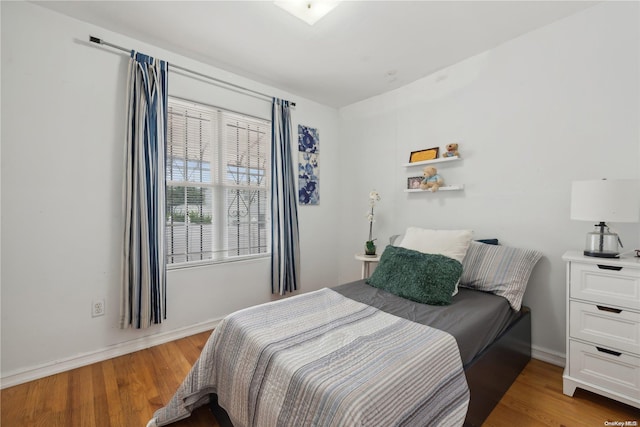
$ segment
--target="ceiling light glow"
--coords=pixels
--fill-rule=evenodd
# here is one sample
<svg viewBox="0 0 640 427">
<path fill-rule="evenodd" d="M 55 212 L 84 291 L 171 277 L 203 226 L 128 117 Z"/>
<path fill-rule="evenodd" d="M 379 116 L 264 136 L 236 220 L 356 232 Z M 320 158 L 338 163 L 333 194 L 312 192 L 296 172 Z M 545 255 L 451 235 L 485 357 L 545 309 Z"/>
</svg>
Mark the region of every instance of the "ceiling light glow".
<svg viewBox="0 0 640 427">
<path fill-rule="evenodd" d="M 340 0 L 286 0 L 284 1 L 274 1 L 274 4 L 280 7 L 294 16 L 304 21 L 311 26 L 331 11 L 339 4 Z"/>
</svg>

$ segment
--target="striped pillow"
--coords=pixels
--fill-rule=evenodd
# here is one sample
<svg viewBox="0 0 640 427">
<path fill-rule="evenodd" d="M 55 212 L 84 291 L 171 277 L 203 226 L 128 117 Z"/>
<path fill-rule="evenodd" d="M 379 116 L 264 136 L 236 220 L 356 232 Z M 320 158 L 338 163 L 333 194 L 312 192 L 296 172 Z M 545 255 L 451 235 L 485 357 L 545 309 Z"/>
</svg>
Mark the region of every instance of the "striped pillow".
<svg viewBox="0 0 640 427">
<path fill-rule="evenodd" d="M 463 261 L 463 271 L 460 281 L 460 286 L 496 294 L 502 296 L 507 299 L 514 310 L 520 310 L 522 301 L 531 272 L 542 255 L 537 251 L 485 244 L 473 241 L 470 245 Z"/>
</svg>

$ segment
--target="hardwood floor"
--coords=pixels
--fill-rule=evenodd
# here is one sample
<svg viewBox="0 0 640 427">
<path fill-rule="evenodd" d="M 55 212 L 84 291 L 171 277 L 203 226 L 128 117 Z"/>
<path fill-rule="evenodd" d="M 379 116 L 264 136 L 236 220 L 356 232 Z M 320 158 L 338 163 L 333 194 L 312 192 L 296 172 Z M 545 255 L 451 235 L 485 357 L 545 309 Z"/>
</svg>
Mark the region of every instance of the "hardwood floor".
<svg viewBox="0 0 640 427">
<path fill-rule="evenodd" d="M 513 384 L 482 426 L 595 426 L 605 426 L 605 421 L 635 421 L 640 423 L 640 409 L 635 408 L 578 388 L 572 398 L 562 394 L 562 374 L 563 368 L 533 359 L 527 366 Z"/>
<path fill-rule="evenodd" d="M 44 426 L 51 427 L 124 427 L 145 426 L 155 410 L 167 403 L 197 358 L 210 333 L 206 332 L 152 348 L 2 390 L 1 394 L 0 422 L 2 427 Z M 532 360 L 485 422 L 484 426 L 604 426 L 606 421 L 640 421 L 640 410 L 579 389 L 572 399 L 562 394 L 562 368 L 539 361 Z M 175 427 L 218 426 L 214 418 L 205 406 L 194 412 L 191 418 L 175 423 Z"/>
</svg>

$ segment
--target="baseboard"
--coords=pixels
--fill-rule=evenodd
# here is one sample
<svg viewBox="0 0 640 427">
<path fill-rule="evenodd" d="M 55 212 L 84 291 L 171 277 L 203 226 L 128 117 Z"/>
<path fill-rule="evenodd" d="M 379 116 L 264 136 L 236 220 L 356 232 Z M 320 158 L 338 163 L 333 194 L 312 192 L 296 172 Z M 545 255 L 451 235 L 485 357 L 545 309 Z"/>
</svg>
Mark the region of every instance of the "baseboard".
<svg viewBox="0 0 640 427">
<path fill-rule="evenodd" d="M 0 378 L 0 389 L 2 389 L 70 370 L 134 352 L 213 329 L 217 326 L 221 319 L 214 319 L 208 321 L 171 331 L 165 332 L 115 345 L 91 352 L 21 370 L 7 375 Z M 565 355 L 548 349 L 532 346 L 532 357 L 561 367 L 565 367 Z"/>
<path fill-rule="evenodd" d="M 173 330 L 117 344 L 94 351 L 39 365 L 8 374 L 0 378 L 0 389 L 6 388 L 77 368 L 106 360 L 165 343 L 213 329 L 218 325 L 221 319 L 214 319 L 208 321 Z"/>
<path fill-rule="evenodd" d="M 557 366 L 564 367 L 565 365 L 565 355 L 551 350 L 532 345 L 532 358 L 534 358 Z"/>
</svg>

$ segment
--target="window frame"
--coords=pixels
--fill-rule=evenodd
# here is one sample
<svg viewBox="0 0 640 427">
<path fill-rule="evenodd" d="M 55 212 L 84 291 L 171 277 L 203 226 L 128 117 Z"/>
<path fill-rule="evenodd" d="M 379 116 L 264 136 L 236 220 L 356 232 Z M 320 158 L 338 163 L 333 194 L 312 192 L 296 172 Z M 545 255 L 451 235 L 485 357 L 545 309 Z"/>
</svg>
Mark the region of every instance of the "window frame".
<svg viewBox="0 0 640 427">
<path fill-rule="evenodd" d="M 169 187 L 184 187 L 203 188 L 210 189 L 212 226 L 211 237 L 211 258 L 205 259 L 174 262 L 168 262 L 172 255 L 169 251 L 169 237 L 166 238 L 166 270 L 200 267 L 215 264 L 220 264 L 258 260 L 270 257 L 272 236 L 271 227 L 271 190 L 270 186 L 271 170 L 271 120 L 196 101 L 174 96 L 169 96 L 169 103 L 175 101 L 180 104 L 192 105 L 196 108 L 210 109 L 217 119 L 211 125 L 211 150 L 209 166 L 209 171 L 211 183 L 206 183 L 186 181 L 171 181 L 167 172 L 165 179 L 165 188 L 168 194 Z M 263 187 L 238 184 L 228 184 L 223 176 L 228 173 L 225 158 L 222 154 L 227 143 L 224 129 L 228 120 L 234 117 L 239 120 L 257 123 L 265 127 L 265 133 L 267 140 L 264 145 L 265 149 L 265 164 L 262 175 L 265 182 Z M 265 248 L 265 252 L 244 255 L 228 256 L 230 249 L 223 243 L 226 239 L 225 234 L 230 226 L 230 220 L 225 213 L 229 209 L 226 200 L 227 192 L 234 188 L 249 191 L 264 191 L 266 196 L 264 202 L 264 228 L 266 232 L 266 243 L 259 246 Z M 168 233 L 169 222 L 165 220 L 165 233 Z M 165 213 L 170 208 L 166 199 L 165 204 Z M 167 132 L 167 151 L 170 146 L 169 137 Z M 171 156 L 167 155 L 166 160 L 168 164 Z M 220 217 L 224 219 L 216 221 L 215 217 Z M 222 255 L 216 257 L 216 252 Z M 251 239 L 250 235 L 244 237 Z M 246 169 L 251 169 L 250 164 Z M 185 256 L 178 253 L 179 257 Z"/>
</svg>

